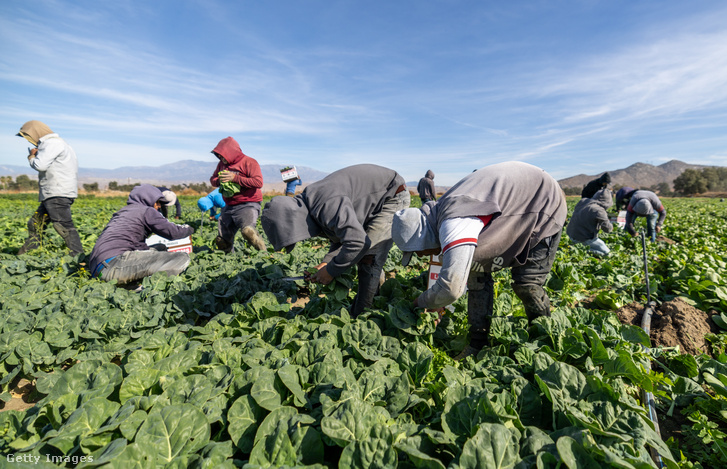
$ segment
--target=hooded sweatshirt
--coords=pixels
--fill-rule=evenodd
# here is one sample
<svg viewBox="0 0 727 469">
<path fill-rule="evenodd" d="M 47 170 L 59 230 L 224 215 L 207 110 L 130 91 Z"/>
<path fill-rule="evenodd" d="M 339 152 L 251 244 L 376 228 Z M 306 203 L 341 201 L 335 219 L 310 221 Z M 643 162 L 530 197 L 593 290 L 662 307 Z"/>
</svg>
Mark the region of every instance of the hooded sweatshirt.
<svg viewBox="0 0 727 469">
<path fill-rule="evenodd" d="M 575 207 L 571 218 L 566 228 L 566 232 L 570 238 L 574 241 L 582 243 L 596 238 L 600 229 L 609 234 L 613 228 L 606 210 L 612 206 L 612 197 L 609 189 L 602 189 L 595 194 L 592 198 L 584 198 L 579 201 Z"/>
<path fill-rule="evenodd" d="M 155 202 L 163 198 L 162 191 L 151 185 L 143 184 L 133 188 L 129 195 L 126 206 L 115 213 L 98 238 L 91 254 L 89 267 L 92 273 L 100 263 L 127 251 L 140 250 L 148 250 L 149 246 L 145 242 L 146 238 L 153 233 L 170 240 L 183 238 L 192 234 L 195 230 L 187 225 L 178 225 L 169 221 L 158 211 L 154 207 Z"/>
<path fill-rule="evenodd" d="M 441 247 L 439 235 L 442 224 L 447 219 L 469 217 L 482 217 L 489 220 L 478 237 L 473 259 L 483 271 L 492 272 L 500 269 L 524 264 L 531 249 L 542 240 L 558 233 L 564 226 L 567 210 L 564 194 L 555 179 L 540 168 L 521 162 L 506 162 L 485 167 L 470 174 L 456 184 L 436 202 L 429 202 L 422 207 L 418 219 L 407 216 L 405 221 L 402 215 L 411 215 L 411 209 L 398 212 L 394 218 L 393 239 L 402 251 L 409 252 Z"/>
<path fill-rule="evenodd" d="M 266 204 L 261 215 L 262 226 L 275 251 L 318 235 L 327 237 L 332 243 L 329 253 L 324 257 L 329 275 L 336 277 L 356 263 L 364 256 L 370 245 L 365 231 L 374 215 L 380 212 L 385 202 L 396 194 L 398 189 L 405 184 L 404 179 L 393 170 L 372 164 L 362 164 L 341 169 L 306 187 L 302 193 L 294 197 L 278 196 Z"/>
<path fill-rule="evenodd" d="M 71 147 L 45 124 L 39 121 L 28 121 L 22 126 L 18 135 L 23 137 L 37 147 L 38 151 L 35 156 L 29 160 L 30 166 L 38 172 L 39 184 L 39 198 L 40 202 L 52 197 L 58 197 L 77 198 L 77 178 L 78 166 L 76 154 Z"/>
<path fill-rule="evenodd" d="M 210 180 L 212 187 L 220 187 L 219 172 L 225 170 L 232 171 L 236 173 L 233 181 L 241 186 L 241 191 L 230 197 L 223 197 L 226 204 L 232 206 L 250 202 L 262 202 L 262 194 L 261 189 L 263 185 L 263 179 L 261 169 L 257 161 L 242 152 L 239 145 L 233 137 L 223 138 L 212 151 L 224 157 L 227 163 L 219 162 Z"/>
<path fill-rule="evenodd" d="M 425 177 L 421 178 L 418 184 L 417 189 L 419 195 L 422 200 L 436 200 L 436 191 L 433 179 L 434 179 L 434 173 L 430 170 L 428 170 L 425 175 Z"/>
<path fill-rule="evenodd" d="M 636 190 L 630 187 L 622 187 L 617 191 L 616 196 L 616 201 L 615 205 L 617 210 L 621 210 L 621 208 L 624 204 L 625 200 L 626 202 Z"/>
<path fill-rule="evenodd" d="M 606 172 L 598 178 L 591 181 L 583 188 L 581 196 L 583 198 L 592 198 L 596 192 L 606 187 L 611 181 L 610 175 Z"/>
<path fill-rule="evenodd" d="M 637 216 L 646 216 L 651 215 L 655 211 L 659 213 L 659 217 L 656 226 L 661 228 L 666 216 L 666 210 L 658 197 L 654 192 L 643 190 L 636 190 L 633 194 L 627 207 L 626 222 L 626 231 L 635 236 L 636 231 L 634 225 L 635 220 Z"/>
<path fill-rule="evenodd" d="M 200 198 L 197 202 L 198 207 L 201 211 L 205 212 L 211 209 L 213 216 L 215 213 L 215 208 L 225 208 L 225 202 L 219 190 L 220 189 L 215 189 L 207 195 Z"/>
</svg>

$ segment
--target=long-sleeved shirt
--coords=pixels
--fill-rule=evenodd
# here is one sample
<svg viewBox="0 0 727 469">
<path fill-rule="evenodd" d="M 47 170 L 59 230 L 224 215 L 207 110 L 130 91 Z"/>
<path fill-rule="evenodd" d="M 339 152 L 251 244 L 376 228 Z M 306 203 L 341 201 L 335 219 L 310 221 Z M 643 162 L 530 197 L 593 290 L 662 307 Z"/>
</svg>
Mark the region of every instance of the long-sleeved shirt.
<svg viewBox="0 0 727 469">
<path fill-rule="evenodd" d="M 436 191 L 433 179 L 434 179 L 434 173 L 430 170 L 428 170 L 424 177 L 420 179 L 417 188 L 418 193 L 422 202 L 424 202 L 432 200 L 436 200 Z"/>
<path fill-rule="evenodd" d="M 198 199 L 197 204 L 199 209 L 203 212 L 209 210 L 211 215 L 217 219 L 219 216 L 217 212 L 217 208 L 224 208 L 226 205 L 224 200 L 218 188 L 211 192 L 205 196 Z"/>
<path fill-rule="evenodd" d="M 55 133 L 50 133 L 38 139 L 38 150 L 34 158 L 29 159 L 29 165 L 39 173 L 39 202 L 52 197 L 58 197 L 77 198 L 78 194 L 77 181 L 78 164 L 75 152 L 68 144 Z"/>
<path fill-rule="evenodd" d="M 634 226 L 634 222 L 638 216 L 647 216 L 651 214 L 655 211 L 659 213 L 659 217 L 656 226 L 661 227 L 665 219 L 667 213 L 665 208 L 658 197 L 654 192 L 643 190 L 636 190 L 633 194 L 627 207 L 626 222 L 626 231 L 632 235 L 636 235 L 636 230 Z M 646 210 L 636 210 L 637 205 L 646 207 Z M 647 203 L 643 204 L 638 203 L 644 199 Z"/>
<path fill-rule="evenodd" d="M 570 238 L 574 241 L 582 243 L 593 239 L 597 237 L 599 230 L 603 230 L 606 233 L 610 233 L 613 227 L 606 210 L 611 206 L 613 202 L 610 190 L 606 189 L 602 189 L 595 194 L 592 198 L 582 198 L 578 203 L 574 209 L 573 214 L 566 228 L 566 232 Z"/>
</svg>

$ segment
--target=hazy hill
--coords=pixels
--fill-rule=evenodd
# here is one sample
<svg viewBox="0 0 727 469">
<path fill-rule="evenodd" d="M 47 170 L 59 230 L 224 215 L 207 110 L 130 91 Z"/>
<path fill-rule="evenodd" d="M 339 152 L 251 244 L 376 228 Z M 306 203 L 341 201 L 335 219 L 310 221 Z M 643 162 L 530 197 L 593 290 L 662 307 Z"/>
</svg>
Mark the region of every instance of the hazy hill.
<svg viewBox="0 0 727 469">
<path fill-rule="evenodd" d="M 689 164 L 676 160 L 672 160 L 658 166 L 642 163 L 636 163 L 624 169 L 612 170 L 608 171 L 612 180 L 612 185 L 628 186 L 635 188 L 647 188 L 665 181 L 673 188 L 673 181 L 677 177 L 686 169 L 701 169 L 708 166 L 702 165 Z M 559 180 L 561 187 L 582 187 L 592 180 L 603 174 L 603 172 L 593 175 L 588 175 L 582 174 Z"/>
<path fill-rule="evenodd" d="M 155 167 L 151 166 L 129 166 L 112 169 L 86 168 L 79 168 L 79 184 L 98 182 L 101 187 L 106 187 L 110 181 L 116 181 L 120 184 L 137 183 L 136 182 L 169 185 L 176 184 L 209 182 L 209 178 L 216 167 L 217 161 L 207 161 L 185 160 L 180 162 Z M 273 185 L 282 184 L 280 169 L 286 165 L 269 164 L 261 166 L 264 183 Z M 306 166 L 296 166 L 303 183 L 309 183 L 317 181 L 329 174 Z M 27 166 L 3 165 L 0 169 L 0 175 L 9 175 L 15 177 L 21 174 L 26 174 L 32 178 L 37 178 L 37 173 Z"/>
</svg>

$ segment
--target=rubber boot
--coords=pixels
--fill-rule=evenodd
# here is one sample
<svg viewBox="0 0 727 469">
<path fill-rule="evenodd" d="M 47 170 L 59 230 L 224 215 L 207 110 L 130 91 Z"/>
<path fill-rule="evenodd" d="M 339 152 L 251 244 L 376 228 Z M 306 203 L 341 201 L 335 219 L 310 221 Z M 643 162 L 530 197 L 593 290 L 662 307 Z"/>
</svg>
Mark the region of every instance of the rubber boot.
<svg viewBox="0 0 727 469">
<path fill-rule="evenodd" d="M 226 253 L 231 253 L 233 250 L 233 245 L 232 243 L 228 243 L 225 239 L 218 235 L 215 239 L 214 241 L 217 248 L 225 252 Z"/>
<path fill-rule="evenodd" d="M 266 251 L 266 245 L 262 238 L 258 234 L 256 230 L 251 226 L 246 226 L 241 231 L 244 238 L 255 248 L 260 251 Z"/>
</svg>

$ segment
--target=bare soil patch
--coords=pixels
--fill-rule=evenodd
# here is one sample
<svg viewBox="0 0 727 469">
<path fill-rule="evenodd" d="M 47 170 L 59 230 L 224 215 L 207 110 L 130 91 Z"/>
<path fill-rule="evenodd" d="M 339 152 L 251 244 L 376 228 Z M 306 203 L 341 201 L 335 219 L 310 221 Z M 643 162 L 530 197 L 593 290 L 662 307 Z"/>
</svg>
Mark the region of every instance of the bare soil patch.
<svg viewBox="0 0 727 469">
<path fill-rule="evenodd" d="M 681 298 L 675 298 L 654 309 L 651 321 L 650 337 L 653 347 L 673 347 L 678 346 L 682 352 L 697 355 L 702 353 L 711 354 L 710 345 L 705 339 L 706 334 L 719 332 L 719 328 L 715 325 L 711 319 L 712 314 L 698 309 L 690 305 Z M 632 303 L 619 309 L 616 313 L 620 321 L 624 324 L 632 324 L 640 327 L 644 310 L 644 306 L 638 303 Z"/>
<path fill-rule="evenodd" d="M 11 388 L 10 393 L 12 397 L 9 402 L 4 403 L 4 406 L 0 401 L 0 412 L 10 410 L 24 411 L 34 406 L 35 404 L 42 396 L 35 392 L 35 388 L 29 380 L 25 379 L 21 379 Z"/>
</svg>

